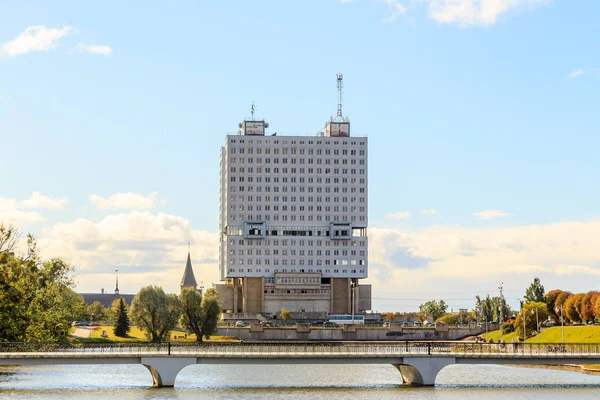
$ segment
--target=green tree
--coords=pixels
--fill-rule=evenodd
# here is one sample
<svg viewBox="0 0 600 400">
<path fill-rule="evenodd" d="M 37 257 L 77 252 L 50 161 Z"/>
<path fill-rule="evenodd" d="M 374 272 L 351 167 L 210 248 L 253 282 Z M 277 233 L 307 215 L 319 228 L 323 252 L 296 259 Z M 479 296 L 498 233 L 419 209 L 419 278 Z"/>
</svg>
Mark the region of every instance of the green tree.
<svg viewBox="0 0 600 400">
<path fill-rule="evenodd" d="M 15 252 L 16 245 L 22 236 L 16 228 L 0 224 L 0 341 L 49 341 L 64 340 L 72 322 L 85 316 L 86 308 L 82 298 L 73 291 L 74 284 L 71 277 L 72 267 L 62 260 L 57 258 L 42 262 L 37 253 L 35 239 L 29 234 L 26 238 L 26 251 L 24 255 L 20 255 Z"/>
<path fill-rule="evenodd" d="M 142 288 L 134 298 L 130 310 L 130 317 L 132 322 L 145 332 L 147 339 L 156 342 L 164 341 L 170 337 L 171 330 L 176 326 L 181 314 L 181 305 L 176 295 L 172 294 L 167 295 L 161 287 L 152 285 Z"/>
<path fill-rule="evenodd" d="M 565 317 L 572 322 L 580 322 L 581 320 L 580 313 L 579 315 L 581 301 L 580 299 L 584 294 L 575 294 L 568 297 L 563 306 L 563 310 Z"/>
<path fill-rule="evenodd" d="M 127 311 L 125 300 L 121 297 L 121 298 L 114 300 L 118 302 L 118 307 L 116 315 L 117 315 L 116 319 L 113 325 L 113 332 L 116 336 L 123 337 L 127 337 L 128 333 L 130 330 L 130 323 Z"/>
<path fill-rule="evenodd" d="M 523 338 L 523 318 L 525 318 L 525 324 L 527 331 L 527 336 L 531 336 L 535 330 L 537 333 L 539 328 L 536 323 L 539 319 L 540 324 L 548 318 L 548 313 L 546 303 L 542 302 L 530 302 L 524 304 L 514 323 L 515 330 L 517 333 L 518 337 Z M 537 317 L 536 314 L 536 309 L 537 311 Z"/>
<path fill-rule="evenodd" d="M 203 323 L 201 327 L 202 336 L 207 339 L 216 332 L 221 315 L 221 308 L 219 304 L 219 293 L 213 288 L 211 288 L 206 291 L 202 302 L 203 316 Z"/>
<path fill-rule="evenodd" d="M 286 308 L 282 308 L 280 315 L 281 319 L 285 321 L 287 321 L 291 319 L 292 317 L 292 315 Z"/>
<path fill-rule="evenodd" d="M 436 321 L 439 318 L 446 314 L 447 306 L 443 300 L 436 302 L 435 300 L 431 300 L 419 306 L 419 311 L 428 315 L 431 315 L 432 321 Z"/>
<path fill-rule="evenodd" d="M 192 288 L 184 288 L 180 295 L 180 301 L 182 305 L 182 312 L 181 323 L 189 333 L 195 333 L 197 342 L 202 342 L 204 338 L 208 339 L 216 330 L 221 311 L 218 301 L 218 293 L 213 289 L 208 289 L 204 297 L 198 292 Z"/>
<path fill-rule="evenodd" d="M 89 313 L 89 319 L 90 317 L 96 321 L 103 321 L 107 320 L 108 314 L 108 310 L 98 301 L 96 301 L 87 307 L 88 315 Z"/>
<path fill-rule="evenodd" d="M 545 293 L 543 285 L 541 285 L 539 278 L 535 277 L 532 283 L 526 290 L 524 298 L 526 302 L 540 302 L 545 303 Z"/>
</svg>

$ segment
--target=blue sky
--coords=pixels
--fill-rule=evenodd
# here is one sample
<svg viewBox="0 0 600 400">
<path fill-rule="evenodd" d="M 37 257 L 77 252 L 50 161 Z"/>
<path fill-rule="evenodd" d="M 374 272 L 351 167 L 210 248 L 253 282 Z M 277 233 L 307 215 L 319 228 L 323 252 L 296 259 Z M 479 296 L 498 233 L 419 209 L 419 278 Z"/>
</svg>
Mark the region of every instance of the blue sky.
<svg viewBox="0 0 600 400">
<path fill-rule="evenodd" d="M 60 2 L 25 1 L 0 3 L 0 137 L 3 149 L 0 167 L 0 217 L 38 235 L 48 255 L 58 252 L 77 265 L 81 290 L 93 290 L 117 268 L 132 276 L 129 292 L 157 279 L 174 291 L 184 266 L 187 240 L 192 240 L 197 275 L 216 282 L 214 246 L 218 222 L 218 153 L 226 134 L 236 132 L 238 122 L 248 116 L 251 102 L 278 134 L 315 134 L 336 110 L 335 73 L 344 72 L 344 113 L 351 119 L 353 135 L 369 135 L 370 166 L 371 280 L 382 297 L 401 299 L 401 292 L 460 298 L 494 290 L 501 279 L 509 281 L 516 298 L 537 273 L 550 288 L 560 285 L 574 291 L 592 289 L 586 280 L 600 272 L 600 252 L 594 252 L 599 231 L 598 86 L 600 79 L 600 55 L 596 21 L 600 6 L 596 1 L 534 0 L 372 0 L 322 1 L 295 3 L 281 1 L 197 2 Z M 375 300 L 378 309 L 412 308 L 412 302 Z M 504 277 L 502 271 L 514 271 L 517 277 Z M 133 273 L 148 275 L 133 282 Z M 460 270 L 464 277 L 449 273 Z"/>
</svg>

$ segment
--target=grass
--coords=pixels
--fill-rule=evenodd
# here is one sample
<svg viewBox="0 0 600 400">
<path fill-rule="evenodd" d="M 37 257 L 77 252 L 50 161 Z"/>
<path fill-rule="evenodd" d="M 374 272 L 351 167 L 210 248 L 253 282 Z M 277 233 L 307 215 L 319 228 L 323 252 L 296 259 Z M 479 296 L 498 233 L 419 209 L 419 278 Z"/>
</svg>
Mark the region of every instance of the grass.
<svg viewBox="0 0 600 400">
<path fill-rule="evenodd" d="M 595 326 L 564 326 L 564 339 L 565 343 L 600 343 L 600 326 L 593 325 Z M 562 328 L 559 326 L 545 329 L 538 337 L 538 335 L 530 337 L 525 341 L 528 343 L 541 343 L 562 343 Z M 487 340 L 493 339 L 496 343 L 501 337 L 505 342 L 510 343 L 514 337 L 518 337 L 513 333 L 506 335 L 502 335 L 500 330 L 481 335 Z"/>
<path fill-rule="evenodd" d="M 114 335 L 112 326 L 99 326 L 91 332 L 89 339 L 83 339 L 80 341 L 99 342 L 146 342 L 147 340 L 142 330 L 135 326 L 132 326 L 127 337 L 119 337 Z M 196 335 L 187 335 L 183 332 L 177 331 L 172 331 L 170 338 L 170 342 L 187 342 L 191 343 L 196 341 Z M 224 342 L 239 341 L 235 338 L 226 336 L 211 336 L 209 342 Z M 106 337 L 101 336 L 103 331 L 105 331 L 107 335 Z"/>
</svg>

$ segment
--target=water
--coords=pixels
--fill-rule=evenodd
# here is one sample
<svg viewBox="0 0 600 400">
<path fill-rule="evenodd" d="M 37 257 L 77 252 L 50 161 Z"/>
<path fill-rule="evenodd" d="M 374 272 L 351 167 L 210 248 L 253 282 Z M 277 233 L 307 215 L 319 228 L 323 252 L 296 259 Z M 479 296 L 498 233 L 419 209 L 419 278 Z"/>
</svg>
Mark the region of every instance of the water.
<svg viewBox="0 0 600 400">
<path fill-rule="evenodd" d="M 79 366 L 54 366 L 0 367 L 0 399 L 84 399 L 88 400 L 105 399 L 145 400 L 164 399 L 186 400 L 191 399 L 262 399 L 359 399 L 368 398 L 380 400 L 393 399 L 425 400 L 514 399 L 527 400 L 572 399 L 583 400 L 600 398 L 600 376 L 587 375 L 576 372 L 488 365 L 484 366 L 464 365 L 454 365 L 446 368 L 438 375 L 436 388 L 401 387 L 399 373 L 392 365 L 270 365 L 266 366 L 202 365 L 189 366 L 178 375 L 175 388 L 153 389 L 150 374 L 142 365 L 83 365 Z"/>
</svg>

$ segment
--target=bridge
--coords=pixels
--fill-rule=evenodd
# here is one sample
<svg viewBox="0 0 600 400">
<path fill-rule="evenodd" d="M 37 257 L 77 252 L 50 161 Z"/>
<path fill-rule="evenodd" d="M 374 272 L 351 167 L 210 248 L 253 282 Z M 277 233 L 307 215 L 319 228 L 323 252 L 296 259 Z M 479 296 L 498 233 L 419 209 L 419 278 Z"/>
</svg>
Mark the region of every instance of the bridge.
<svg viewBox="0 0 600 400">
<path fill-rule="evenodd" d="M 188 365 L 198 364 L 393 364 L 398 370 L 404 384 L 432 386 L 439 372 L 448 365 L 461 364 L 530 364 L 538 365 L 600 364 L 600 345 L 590 344 L 500 344 L 453 342 L 413 342 L 363 343 L 322 342 L 318 343 L 213 343 L 205 344 L 183 343 L 0 343 L 0 365 L 112 364 L 142 364 L 150 371 L 155 387 L 173 387 L 178 373 Z"/>
</svg>

